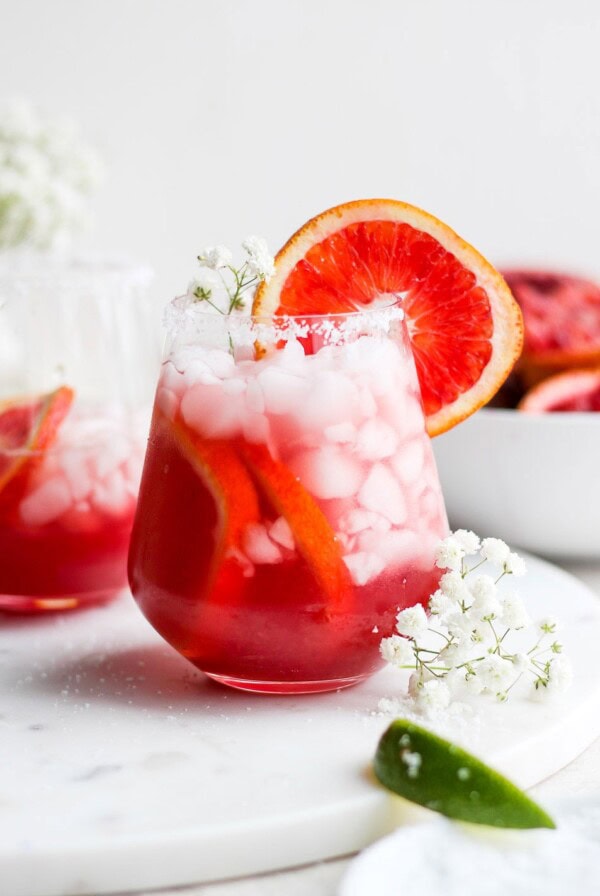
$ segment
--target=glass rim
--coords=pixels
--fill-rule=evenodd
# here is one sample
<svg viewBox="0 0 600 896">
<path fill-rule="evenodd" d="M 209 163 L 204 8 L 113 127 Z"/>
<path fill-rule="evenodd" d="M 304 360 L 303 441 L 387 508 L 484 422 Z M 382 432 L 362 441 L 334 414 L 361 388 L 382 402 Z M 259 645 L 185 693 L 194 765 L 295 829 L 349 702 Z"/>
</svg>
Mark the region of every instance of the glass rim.
<svg viewBox="0 0 600 896">
<path fill-rule="evenodd" d="M 221 312 L 209 307 L 206 311 L 202 307 L 203 301 L 194 302 L 189 299 L 188 295 L 184 294 L 175 297 L 166 305 L 167 309 L 172 308 L 179 312 L 193 311 L 193 316 L 201 320 L 213 320 L 228 321 L 233 320 L 255 322 L 261 324 L 270 324 L 289 321 L 305 322 L 312 321 L 337 320 L 341 321 L 363 317 L 371 319 L 385 312 L 392 312 L 395 308 L 403 313 L 396 318 L 400 321 L 405 315 L 402 303 L 404 297 L 401 293 L 394 301 L 379 304 L 374 302 L 368 306 L 358 307 L 351 311 L 341 312 L 282 314 L 270 314 L 266 313 L 257 315 L 244 311 Z"/>
</svg>

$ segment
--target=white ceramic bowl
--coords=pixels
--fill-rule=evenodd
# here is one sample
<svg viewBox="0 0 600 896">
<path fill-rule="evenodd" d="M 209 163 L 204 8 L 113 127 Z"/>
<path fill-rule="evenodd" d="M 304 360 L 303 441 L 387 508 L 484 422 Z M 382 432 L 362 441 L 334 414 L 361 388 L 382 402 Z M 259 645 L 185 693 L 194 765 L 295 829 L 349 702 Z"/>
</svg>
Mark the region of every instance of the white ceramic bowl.
<svg viewBox="0 0 600 896">
<path fill-rule="evenodd" d="M 483 409 L 463 423 L 434 440 L 434 448 L 452 528 L 468 527 L 479 534 L 502 538 L 509 543 L 550 557 L 600 560 L 600 413 L 553 413 L 536 415 L 501 409 Z"/>
</svg>

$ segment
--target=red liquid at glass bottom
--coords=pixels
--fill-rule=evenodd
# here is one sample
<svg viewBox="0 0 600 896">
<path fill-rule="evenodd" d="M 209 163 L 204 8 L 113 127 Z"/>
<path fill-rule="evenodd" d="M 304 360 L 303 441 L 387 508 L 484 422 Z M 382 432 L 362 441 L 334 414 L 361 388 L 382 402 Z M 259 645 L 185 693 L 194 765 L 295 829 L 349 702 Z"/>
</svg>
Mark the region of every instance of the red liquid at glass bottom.
<svg viewBox="0 0 600 896">
<path fill-rule="evenodd" d="M 337 607 L 324 597 L 307 562 L 298 555 L 277 564 L 257 564 L 251 576 L 244 576 L 237 564 L 231 564 L 215 589 L 206 594 L 206 582 L 213 558 L 217 508 L 211 493 L 179 447 L 168 426 L 155 424 L 148 448 L 130 554 L 130 585 L 142 612 L 158 632 L 187 659 L 213 679 L 236 688 L 265 693 L 305 693 L 331 690 L 356 684 L 382 667 L 379 642 L 393 631 L 397 612 L 404 607 L 426 602 L 439 581 L 440 572 L 431 565 L 427 570 L 413 566 L 389 569 L 364 586 L 353 586 Z M 263 497 L 260 501 L 266 517 L 276 516 Z"/>
<path fill-rule="evenodd" d="M 28 527 L 13 519 L 0 520 L 0 610 L 23 613 L 72 609 L 80 606 L 109 600 L 127 585 L 126 566 L 127 554 L 133 518 L 133 507 L 129 506 L 126 512 L 116 518 L 92 513 L 80 514 L 76 522 L 57 521 L 38 527 Z"/>
</svg>

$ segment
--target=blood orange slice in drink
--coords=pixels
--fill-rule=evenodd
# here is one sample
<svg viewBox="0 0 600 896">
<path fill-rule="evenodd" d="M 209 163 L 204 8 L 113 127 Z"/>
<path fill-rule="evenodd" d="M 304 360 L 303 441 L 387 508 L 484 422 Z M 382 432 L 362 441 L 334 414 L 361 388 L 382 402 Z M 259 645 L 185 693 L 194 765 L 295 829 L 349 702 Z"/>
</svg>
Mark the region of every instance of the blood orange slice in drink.
<svg viewBox="0 0 600 896">
<path fill-rule="evenodd" d="M 336 314 L 401 300 L 407 320 L 430 436 L 441 433 L 465 418 L 490 399 L 504 381 L 518 357 L 522 346 L 522 315 L 501 275 L 475 250 L 446 225 L 420 209 L 395 200 L 373 199 L 346 203 L 318 215 L 298 230 L 275 257 L 276 272 L 270 281 L 259 284 L 252 309 L 255 316 Z"/>
<path fill-rule="evenodd" d="M 532 382 L 549 373 L 568 368 L 600 365 L 600 286 L 586 279 L 552 271 L 530 270 L 510 270 L 503 274 L 523 312 L 525 328 L 525 343 L 520 365 L 528 381 Z"/>
<path fill-rule="evenodd" d="M 264 445 L 245 443 L 240 444 L 240 453 L 256 481 L 259 489 L 276 512 L 286 520 L 290 527 L 298 551 L 304 559 L 328 601 L 328 608 L 332 611 L 342 608 L 345 598 L 353 591 L 349 572 L 342 558 L 340 547 L 335 538 L 335 534 L 324 514 L 302 484 L 285 465 L 273 458 Z"/>
<path fill-rule="evenodd" d="M 249 524 L 259 521 L 261 515 L 257 492 L 246 468 L 240 459 L 232 442 L 224 440 L 205 439 L 193 432 L 179 420 L 172 425 L 176 443 L 214 500 L 216 515 L 214 546 L 203 588 L 204 596 L 214 599 L 221 595 L 229 598 L 238 591 L 244 569 L 240 564 L 242 536 Z"/>
<path fill-rule="evenodd" d="M 526 394 L 518 406 L 519 410 L 536 413 L 545 412 L 564 412 L 571 411 L 596 412 L 600 411 L 600 369 L 583 369 L 564 372 L 550 377 L 531 389 Z"/>
<path fill-rule="evenodd" d="M 0 499 L 3 504 L 20 494 L 30 474 L 54 440 L 61 424 L 72 404 L 74 393 L 71 388 L 63 386 L 50 393 L 39 396 L 8 400 L 0 404 Z"/>
</svg>

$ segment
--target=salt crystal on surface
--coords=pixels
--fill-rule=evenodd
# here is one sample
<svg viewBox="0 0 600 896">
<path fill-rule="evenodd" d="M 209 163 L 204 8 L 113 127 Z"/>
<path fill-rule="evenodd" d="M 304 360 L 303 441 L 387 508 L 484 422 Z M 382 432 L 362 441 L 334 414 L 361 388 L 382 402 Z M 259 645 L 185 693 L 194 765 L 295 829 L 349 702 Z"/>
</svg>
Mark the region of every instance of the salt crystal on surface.
<svg viewBox="0 0 600 896">
<path fill-rule="evenodd" d="M 33 492 L 28 495 L 21 503 L 19 509 L 21 518 L 26 526 L 42 526 L 51 522 L 59 517 L 71 507 L 72 503 L 71 490 L 64 478 L 61 476 L 48 479 Z"/>
<path fill-rule="evenodd" d="M 271 539 L 289 550 L 294 550 L 295 546 L 295 542 L 292 530 L 286 519 L 281 515 L 269 528 L 269 534 Z"/>
<path fill-rule="evenodd" d="M 365 508 L 380 514 L 389 519 L 392 524 L 399 525 L 405 522 L 407 518 L 407 503 L 400 485 L 387 467 L 381 463 L 377 463 L 371 469 L 358 494 L 358 501 Z"/>
<path fill-rule="evenodd" d="M 392 456 L 397 449 L 399 440 L 397 432 L 386 422 L 376 417 L 365 422 L 359 430 L 355 446 L 355 451 L 360 458 L 371 461 L 384 459 Z"/>
<path fill-rule="evenodd" d="M 366 584 L 380 574 L 385 567 L 385 563 L 383 559 L 375 553 L 358 552 L 342 557 L 345 563 L 350 572 L 354 584 L 361 586 Z"/>
<path fill-rule="evenodd" d="M 250 523 L 245 530 L 242 539 L 242 548 L 247 558 L 254 564 L 275 564 L 281 562 L 283 557 L 280 547 L 270 538 L 265 526 L 259 523 Z"/>
<path fill-rule="evenodd" d="M 364 478 L 364 472 L 359 462 L 343 453 L 333 445 L 326 445 L 321 448 L 311 449 L 298 453 L 289 462 L 290 469 L 297 475 L 303 484 L 315 497 L 325 499 L 350 497 L 355 494 Z"/>
</svg>

